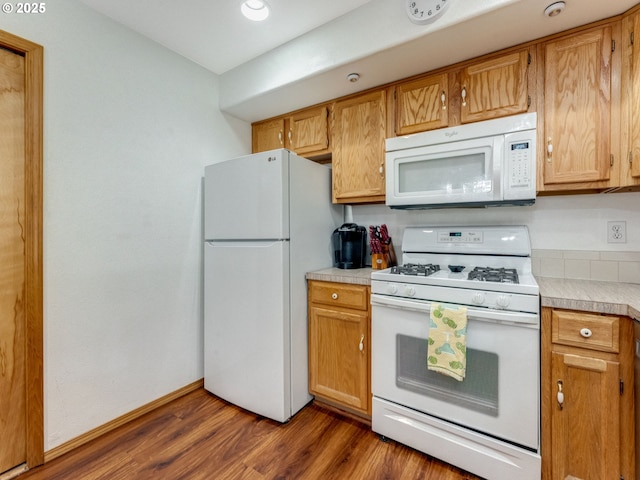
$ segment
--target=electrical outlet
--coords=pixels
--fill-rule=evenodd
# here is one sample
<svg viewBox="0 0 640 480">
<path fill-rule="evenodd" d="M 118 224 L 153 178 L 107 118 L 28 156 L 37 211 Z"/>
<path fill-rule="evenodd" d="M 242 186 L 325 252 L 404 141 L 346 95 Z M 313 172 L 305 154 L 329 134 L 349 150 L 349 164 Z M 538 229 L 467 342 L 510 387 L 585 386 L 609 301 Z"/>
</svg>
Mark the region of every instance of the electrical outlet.
<svg viewBox="0 0 640 480">
<path fill-rule="evenodd" d="M 626 221 L 608 221 L 607 224 L 607 239 L 608 243 L 626 243 Z"/>
</svg>

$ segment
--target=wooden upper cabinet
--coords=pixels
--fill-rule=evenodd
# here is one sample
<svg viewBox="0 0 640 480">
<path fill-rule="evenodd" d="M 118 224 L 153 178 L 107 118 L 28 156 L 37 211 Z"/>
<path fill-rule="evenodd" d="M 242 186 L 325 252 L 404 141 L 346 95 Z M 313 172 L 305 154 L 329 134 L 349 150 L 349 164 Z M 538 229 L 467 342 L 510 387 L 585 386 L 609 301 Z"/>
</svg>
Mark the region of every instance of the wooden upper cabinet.
<svg viewBox="0 0 640 480">
<path fill-rule="evenodd" d="M 623 126 L 626 143 L 623 149 L 623 156 L 621 164 L 621 186 L 640 185 L 640 42 L 640 9 L 636 11 L 623 19 L 623 45 L 625 49 L 624 56 L 622 82 L 626 102 L 622 102 L 628 108 L 622 112 L 629 125 Z"/>
<path fill-rule="evenodd" d="M 542 44 L 544 59 L 544 131 L 537 137 L 544 153 L 537 166 L 542 172 L 543 190 L 563 190 L 601 188 L 617 184 L 617 180 L 610 182 L 613 157 L 611 130 L 612 69 L 613 53 L 612 24 L 567 36 Z"/>
<path fill-rule="evenodd" d="M 385 198 L 385 150 L 386 128 L 386 90 L 380 90 L 336 102 L 333 107 L 332 152 L 333 203 L 362 203 L 383 202 Z"/>
<path fill-rule="evenodd" d="M 526 112 L 529 105 L 528 80 L 528 68 L 531 56 L 528 49 L 471 64 L 462 70 L 460 80 L 460 115 L 461 123 L 468 123 Z"/>
<path fill-rule="evenodd" d="M 398 85 L 395 91 L 395 135 L 405 135 L 449 126 L 449 110 L 448 106 L 449 100 L 448 73 L 434 75 Z"/>
<path fill-rule="evenodd" d="M 314 108 L 293 114 L 288 118 L 289 128 L 287 135 L 288 147 L 299 155 L 303 156 L 314 153 L 326 152 L 329 147 L 329 138 L 328 119 L 329 111 L 327 106 Z"/>
<path fill-rule="evenodd" d="M 284 138 L 284 133 L 285 129 L 284 118 L 275 119 L 254 123 L 252 126 L 252 152 L 254 153 L 276 149 L 283 148 L 285 147 Z"/>
</svg>

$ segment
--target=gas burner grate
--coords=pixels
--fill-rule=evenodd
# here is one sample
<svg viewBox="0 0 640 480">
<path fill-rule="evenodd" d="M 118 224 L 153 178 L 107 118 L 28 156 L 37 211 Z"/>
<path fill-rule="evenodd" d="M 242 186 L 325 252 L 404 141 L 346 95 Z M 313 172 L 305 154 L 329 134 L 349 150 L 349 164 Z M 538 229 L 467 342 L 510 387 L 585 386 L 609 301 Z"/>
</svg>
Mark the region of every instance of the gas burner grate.
<svg viewBox="0 0 640 480">
<path fill-rule="evenodd" d="M 468 275 L 468 280 L 493 282 L 517 284 L 519 283 L 518 276 L 516 269 L 484 267 L 475 267 Z"/>
<path fill-rule="evenodd" d="M 440 266 L 432 264 L 405 264 L 401 265 L 392 267 L 390 273 L 395 274 L 405 275 L 424 276 L 428 276 L 434 274 L 440 270 Z"/>
</svg>

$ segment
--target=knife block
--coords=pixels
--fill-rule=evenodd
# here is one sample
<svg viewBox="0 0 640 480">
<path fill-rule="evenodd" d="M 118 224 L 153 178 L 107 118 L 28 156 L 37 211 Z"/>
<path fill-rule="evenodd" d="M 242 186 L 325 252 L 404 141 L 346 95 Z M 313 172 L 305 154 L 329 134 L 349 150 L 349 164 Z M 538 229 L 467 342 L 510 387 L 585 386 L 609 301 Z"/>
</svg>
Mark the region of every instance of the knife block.
<svg viewBox="0 0 640 480">
<path fill-rule="evenodd" d="M 392 241 L 387 244 L 382 244 L 382 253 L 376 253 L 372 254 L 372 269 L 377 270 L 382 270 L 396 265 L 396 258 L 394 249 Z"/>
</svg>

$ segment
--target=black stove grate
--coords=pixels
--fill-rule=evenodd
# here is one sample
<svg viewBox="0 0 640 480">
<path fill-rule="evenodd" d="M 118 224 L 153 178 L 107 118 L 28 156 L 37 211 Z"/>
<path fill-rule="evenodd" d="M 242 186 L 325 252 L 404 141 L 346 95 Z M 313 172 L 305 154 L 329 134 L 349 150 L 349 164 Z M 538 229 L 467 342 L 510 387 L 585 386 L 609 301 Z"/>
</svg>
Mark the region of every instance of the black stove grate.
<svg viewBox="0 0 640 480">
<path fill-rule="evenodd" d="M 420 276 L 427 276 L 431 275 L 440 270 L 440 266 L 432 264 L 413 264 L 410 263 L 392 267 L 390 273 L 395 274 L 407 275 Z"/>
<path fill-rule="evenodd" d="M 493 282 L 517 284 L 519 283 L 518 275 L 516 269 L 485 267 L 475 267 L 474 270 L 470 271 L 468 275 L 468 280 Z"/>
</svg>

